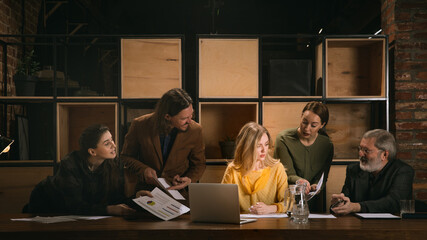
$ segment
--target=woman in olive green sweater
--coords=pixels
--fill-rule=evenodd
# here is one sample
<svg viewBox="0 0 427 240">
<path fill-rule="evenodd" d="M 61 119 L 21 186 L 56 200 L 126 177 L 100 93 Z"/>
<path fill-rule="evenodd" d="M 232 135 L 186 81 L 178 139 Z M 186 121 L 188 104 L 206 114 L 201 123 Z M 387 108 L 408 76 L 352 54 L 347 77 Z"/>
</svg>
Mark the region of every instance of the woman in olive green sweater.
<svg viewBox="0 0 427 240">
<path fill-rule="evenodd" d="M 329 113 L 327 107 L 323 103 L 317 102 L 309 102 L 304 108 L 302 112 L 300 124 L 298 128 L 287 129 L 279 133 L 276 138 L 274 154 L 274 158 L 278 158 L 284 165 L 287 170 L 288 180 L 289 184 L 295 184 L 298 182 L 307 182 L 306 194 L 310 191 L 314 191 L 321 176 L 324 172 L 323 186 L 325 186 L 333 157 L 334 151 L 333 145 L 328 136 L 323 129 L 327 124 L 329 117 Z"/>
</svg>

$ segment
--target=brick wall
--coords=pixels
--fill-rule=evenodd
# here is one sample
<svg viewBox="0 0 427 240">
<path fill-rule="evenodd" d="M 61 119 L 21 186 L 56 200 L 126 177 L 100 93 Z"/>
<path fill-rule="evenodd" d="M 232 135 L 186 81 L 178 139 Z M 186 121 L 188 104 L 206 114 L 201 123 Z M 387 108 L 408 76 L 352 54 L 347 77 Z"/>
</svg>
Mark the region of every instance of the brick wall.
<svg viewBox="0 0 427 240">
<path fill-rule="evenodd" d="M 391 127 L 395 132 L 398 145 L 398 157 L 413 166 L 416 172 L 414 187 L 414 197 L 419 200 L 427 201 L 427 89 L 427 1 L 423 0 L 382 0 L 382 25 L 383 33 L 389 35 L 391 68 L 393 68 L 390 75 L 390 93 L 392 101 L 390 105 L 392 114 L 390 119 Z"/>
<path fill-rule="evenodd" d="M 0 2 L 0 34 L 36 34 L 37 32 L 38 19 L 41 6 L 42 0 L 27 0 L 23 1 L 19 0 L 4 0 Z M 16 95 L 13 80 L 13 75 L 15 72 L 18 60 L 22 53 L 21 47 L 17 46 L 9 46 L 7 48 L 7 67 L 8 71 L 7 78 L 7 95 Z M 0 93 L 3 94 L 3 53 L 2 46 L 0 46 Z M 7 119 L 8 123 L 15 118 L 13 113 L 18 113 L 22 110 L 19 108 L 12 109 L 13 106 L 8 106 L 7 113 Z M 2 37 L 0 40 L 6 42 L 18 42 L 22 40 L 20 39 Z M 22 8 L 22 3 L 25 2 L 25 19 L 23 19 Z M 10 136 L 10 124 L 9 124 L 5 134 Z M 3 109 L 0 109 L 0 116 L 3 120 Z"/>
</svg>

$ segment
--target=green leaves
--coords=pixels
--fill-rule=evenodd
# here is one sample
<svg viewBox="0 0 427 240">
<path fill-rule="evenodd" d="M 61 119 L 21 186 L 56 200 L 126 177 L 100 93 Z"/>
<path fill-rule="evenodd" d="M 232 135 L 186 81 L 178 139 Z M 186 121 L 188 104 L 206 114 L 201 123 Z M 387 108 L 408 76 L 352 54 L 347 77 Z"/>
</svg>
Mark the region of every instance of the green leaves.
<svg viewBox="0 0 427 240">
<path fill-rule="evenodd" d="M 30 76 L 34 75 L 36 72 L 40 70 L 40 63 L 33 58 L 35 58 L 34 51 L 35 50 L 32 50 L 22 58 L 18 63 L 16 74 L 18 74 Z"/>
</svg>

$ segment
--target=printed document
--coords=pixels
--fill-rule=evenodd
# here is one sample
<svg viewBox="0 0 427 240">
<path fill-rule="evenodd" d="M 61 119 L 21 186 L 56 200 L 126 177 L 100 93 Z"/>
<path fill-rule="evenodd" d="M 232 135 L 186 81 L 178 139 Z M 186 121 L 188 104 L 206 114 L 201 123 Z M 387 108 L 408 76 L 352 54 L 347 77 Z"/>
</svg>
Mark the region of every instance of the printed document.
<svg viewBox="0 0 427 240">
<path fill-rule="evenodd" d="M 166 180 L 167 179 L 161 178 L 157 178 L 156 181 L 157 183 L 161 188 L 164 191 L 177 200 L 185 200 L 185 198 L 180 194 L 178 190 L 169 190 L 167 189 L 171 186 L 170 185 Z"/>
<path fill-rule="evenodd" d="M 316 188 L 316 190 L 314 191 L 309 192 L 307 201 L 313 198 L 321 189 L 323 183 L 324 173 L 322 173 L 321 177 L 318 182 Z"/>
<path fill-rule="evenodd" d="M 89 216 L 71 215 L 68 215 L 64 216 L 58 216 L 46 217 L 42 217 L 38 216 L 30 218 L 20 218 L 10 219 L 13 221 L 30 221 L 34 222 L 47 223 L 47 224 L 52 223 L 67 222 L 71 221 L 84 220 L 97 220 L 112 217 L 110 216 Z"/>
<path fill-rule="evenodd" d="M 370 219 L 398 219 L 401 217 L 388 213 L 357 213 L 354 215 L 361 217 L 361 218 Z"/>
<path fill-rule="evenodd" d="M 154 196 L 152 197 L 146 196 L 142 196 L 138 198 L 133 199 L 134 202 L 154 215 L 164 220 L 169 220 L 177 217 L 188 212 L 190 209 L 186 206 L 180 203 L 169 196 L 157 187 L 150 193 Z"/>
<path fill-rule="evenodd" d="M 242 219 L 243 218 L 286 218 L 289 216 L 285 213 L 274 213 L 270 214 L 240 214 L 240 218 Z"/>
</svg>

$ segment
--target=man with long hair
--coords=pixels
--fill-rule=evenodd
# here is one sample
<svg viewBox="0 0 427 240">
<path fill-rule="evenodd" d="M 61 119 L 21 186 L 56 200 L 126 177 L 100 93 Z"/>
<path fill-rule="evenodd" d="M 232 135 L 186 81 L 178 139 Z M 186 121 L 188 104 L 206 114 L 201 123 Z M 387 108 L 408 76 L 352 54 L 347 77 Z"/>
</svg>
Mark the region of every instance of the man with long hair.
<svg viewBox="0 0 427 240">
<path fill-rule="evenodd" d="M 147 114 L 134 119 L 126 136 L 121 156 L 127 168 L 138 176 L 137 190 L 142 189 L 151 190 L 156 184 L 157 177 L 162 177 L 172 183 L 171 189 L 182 190 L 192 182 L 197 182 L 201 177 L 205 169 L 205 148 L 202 136 L 202 129 L 199 124 L 192 120 L 193 114 L 192 98 L 183 89 L 175 88 L 165 93 L 157 104 L 154 113 Z"/>
</svg>

